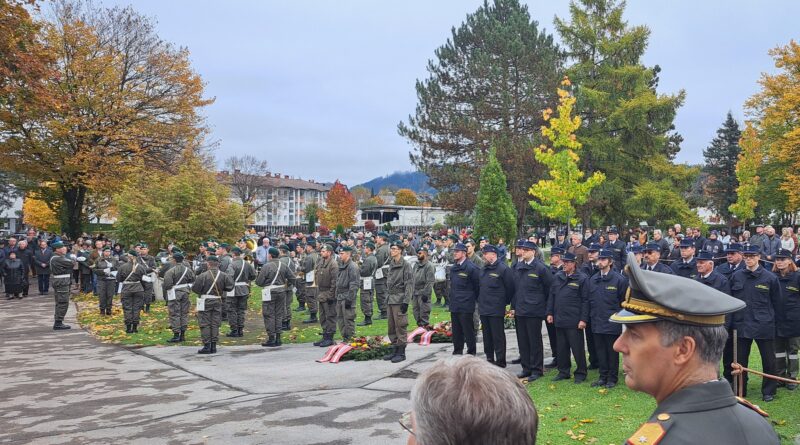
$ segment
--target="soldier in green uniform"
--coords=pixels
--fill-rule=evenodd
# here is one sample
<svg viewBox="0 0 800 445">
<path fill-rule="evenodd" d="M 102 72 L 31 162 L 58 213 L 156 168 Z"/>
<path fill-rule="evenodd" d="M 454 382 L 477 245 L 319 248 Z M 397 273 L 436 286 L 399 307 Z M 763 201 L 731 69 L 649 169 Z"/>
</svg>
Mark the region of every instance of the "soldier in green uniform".
<svg viewBox="0 0 800 445">
<path fill-rule="evenodd" d="M 397 363 L 405 360 L 405 355 L 408 320 L 407 311 L 413 295 L 414 287 L 412 267 L 403 258 L 403 246 L 401 242 L 396 242 L 391 245 L 387 288 L 388 294 L 387 299 L 388 335 L 394 350 L 382 358 Z"/>
<path fill-rule="evenodd" d="M 254 268 L 250 263 L 246 262 L 242 256 L 242 250 L 238 246 L 231 249 L 232 260 L 227 272 L 230 275 L 234 278 L 235 287 L 231 295 L 226 295 L 225 300 L 227 306 L 228 320 L 230 327 L 230 332 L 225 336 L 230 337 L 243 337 L 243 330 L 248 301 L 250 293 L 250 282 L 256 278 L 256 273 Z"/>
<path fill-rule="evenodd" d="M 375 254 L 377 266 L 374 283 L 375 287 L 375 295 L 380 313 L 380 319 L 387 319 L 387 284 L 388 266 L 390 259 L 389 245 L 387 244 L 388 234 L 385 232 L 380 232 L 377 234 L 376 249 Z"/>
<path fill-rule="evenodd" d="M 374 254 L 375 244 L 367 241 L 359 270 L 361 279 L 360 292 L 360 304 L 362 312 L 364 315 L 364 321 L 358 324 L 360 326 L 367 326 L 372 324 L 373 306 L 373 295 L 375 287 L 375 283 L 374 274 L 377 267 L 377 260 Z"/>
<path fill-rule="evenodd" d="M 317 302 L 319 306 L 319 313 L 320 321 L 323 331 L 323 339 L 314 343 L 315 346 L 326 347 L 334 344 L 334 336 L 336 329 L 336 301 L 335 294 L 338 269 L 337 262 L 333 255 L 333 247 L 329 244 L 323 244 L 321 251 L 321 258 L 317 263 L 314 271 L 317 290 Z"/>
<path fill-rule="evenodd" d="M 97 281 L 97 291 L 99 299 L 100 312 L 104 315 L 112 315 L 113 298 L 116 292 L 116 280 L 115 276 L 119 262 L 111 256 L 111 247 L 105 246 L 100 257 L 94 260 L 93 268 Z"/>
<path fill-rule="evenodd" d="M 139 260 L 146 269 L 145 273 L 141 280 L 144 294 L 144 312 L 148 314 L 151 304 L 155 301 L 154 284 L 151 274 L 156 270 L 157 266 L 155 258 L 149 255 L 149 248 L 147 244 L 141 242 L 140 247 L 140 255 Z"/>
<path fill-rule="evenodd" d="M 355 306 L 360 283 L 359 269 L 351 257 L 354 250 L 353 246 L 345 245 L 340 252 L 338 261 L 339 267 L 337 276 L 335 293 L 336 303 L 336 318 L 338 327 L 344 341 L 347 342 L 352 338 L 355 333 Z"/>
<path fill-rule="evenodd" d="M 188 325 L 188 315 L 191 303 L 189 296 L 190 289 L 195 278 L 192 268 L 188 266 L 184 263 L 184 256 L 182 251 L 173 248 L 172 258 L 174 262 L 173 266 L 165 273 L 164 278 L 165 297 L 168 305 L 170 327 L 173 333 L 173 337 L 167 341 L 171 343 L 181 342 L 185 341 L 185 335 Z"/>
<path fill-rule="evenodd" d="M 55 294 L 55 320 L 53 330 L 64 330 L 72 328 L 71 326 L 64 324 L 63 321 L 69 306 L 70 288 L 74 261 L 66 257 L 66 252 L 67 248 L 61 241 L 52 243 L 51 247 L 54 253 L 49 262 L 52 284 Z"/>
<path fill-rule="evenodd" d="M 305 255 L 301 264 L 303 274 L 305 302 L 309 312 L 309 318 L 302 322 L 306 324 L 314 323 L 318 322 L 317 316 L 318 310 L 318 306 L 316 298 L 317 294 L 317 288 L 315 282 L 314 271 L 319 259 L 319 254 L 315 251 L 316 241 L 312 238 L 308 238 L 305 250 Z"/>
<path fill-rule="evenodd" d="M 294 280 L 294 276 L 280 259 L 280 253 L 278 249 L 271 246 L 268 250 L 268 263 L 263 265 L 255 281 L 257 285 L 263 288 L 262 295 L 262 315 L 268 339 L 261 345 L 267 347 L 281 346 L 281 325 L 285 308 L 286 286 Z"/>
<path fill-rule="evenodd" d="M 744 302 L 697 281 L 641 269 L 633 254 L 628 253 L 626 272 L 630 280 L 630 289 L 620 311 L 610 317 L 610 321 L 625 324 L 627 328 L 614 344 L 614 349 L 622 354 L 626 385 L 632 389 L 647 393 L 656 398 L 657 406 L 649 421 L 642 425 L 625 443 L 630 444 L 656 444 L 665 445 L 695 443 L 757 445 L 778 445 L 779 438 L 769 423 L 745 401 L 737 401 L 727 381 L 719 379 L 719 364 L 728 334 L 724 326 L 726 315 L 745 308 Z"/>
<path fill-rule="evenodd" d="M 213 254 L 206 258 L 207 270 L 198 276 L 191 287 L 192 291 L 198 295 L 197 304 L 197 311 L 198 321 L 204 346 L 197 353 L 202 354 L 212 354 L 217 352 L 217 344 L 221 322 L 221 315 L 222 297 L 228 292 L 234 289 L 234 282 L 231 276 L 219 270 L 219 258 Z"/>
<path fill-rule="evenodd" d="M 147 271 L 146 267 L 138 258 L 138 253 L 134 250 L 130 250 L 128 253 L 129 260 L 119 266 L 116 278 L 117 283 L 121 283 L 121 300 L 126 328 L 126 333 L 133 333 L 138 332 L 138 326 L 141 312 L 145 296 L 142 280 Z"/>
<path fill-rule="evenodd" d="M 280 244 L 278 248 L 280 253 L 279 259 L 290 272 L 292 276 L 291 282 L 286 282 L 286 291 L 284 301 L 284 306 L 283 317 L 281 321 L 281 331 L 287 331 L 291 329 L 291 317 L 292 313 L 291 304 L 293 300 L 293 283 L 295 282 L 296 270 L 295 264 L 289 254 L 290 250 L 289 246 L 285 244 Z"/>
<path fill-rule="evenodd" d="M 417 257 L 418 261 L 413 266 L 414 283 L 413 300 L 413 314 L 418 326 L 428 326 L 431 309 L 431 296 L 435 278 L 435 270 L 433 264 L 428 259 L 428 251 L 423 246 L 418 250 Z"/>
<path fill-rule="evenodd" d="M 304 311 L 306 306 L 305 285 L 303 264 L 305 257 L 305 242 L 298 242 L 295 248 L 295 255 L 294 259 L 295 264 L 296 278 L 295 282 L 296 294 L 298 302 L 298 306 L 295 311 L 300 312 Z"/>
</svg>

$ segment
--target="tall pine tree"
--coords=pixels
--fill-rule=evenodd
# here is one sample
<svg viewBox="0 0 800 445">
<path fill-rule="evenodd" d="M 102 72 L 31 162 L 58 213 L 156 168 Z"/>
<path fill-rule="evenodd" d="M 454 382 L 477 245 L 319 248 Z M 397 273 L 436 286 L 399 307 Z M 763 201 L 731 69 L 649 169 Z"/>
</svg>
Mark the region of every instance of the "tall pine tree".
<svg viewBox="0 0 800 445">
<path fill-rule="evenodd" d="M 624 225 L 634 220 L 625 204 L 630 193 L 646 179 L 658 179 L 671 171 L 662 169 L 664 160 L 670 161 L 677 152 L 682 138 L 674 132 L 673 121 L 678 107 L 684 102 L 684 91 L 671 95 L 657 94 L 659 66 L 647 67 L 642 64 L 641 59 L 648 44 L 650 30 L 645 26 L 630 26 L 622 19 L 626 2 L 615 0 L 580 0 L 571 2 L 569 21 L 556 17 L 555 24 L 573 64 L 567 70 L 568 76 L 576 86 L 577 111 L 583 123 L 576 136 L 583 143 L 580 169 L 588 173 L 602 171 L 607 179 L 592 194 L 589 201 L 580 213 L 586 223 L 590 215 L 603 222 Z"/>
<path fill-rule="evenodd" d="M 708 175 L 705 191 L 710 207 L 719 213 L 730 226 L 732 214 L 728 208 L 737 201 L 736 191 L 739 185 L 736 175 L 736 166 L 741 149 L 739 142 L 741 135 L 741 130 L 729 111 L 725 121 L 717 131 L 717 136 L 712 140 L 711 145 L 704 150 L 705 165 L 704 170 Z"/>
<path fill-rule="evenodd" d="M 500 164 L 495 155 L 495 150 L 491 149 L 487 163 L 480 175 L 480 187 L 478 191 L 476 204 L 474 212 L 474 231 L 479 236 L 485 236 L 493 243 L 497 243 L 499 238 L 503 238 L 507 242 L 514 239 L 517 232 L 516 227 L 517 213 L 507 188 L 506 177 Z"/>
<path fill-rule="evenodd" d="M 563 56 L 554 41 L 530 16 L 528 9 L 517 0 L 496 0 L 490 3 L 486 1 L 458 27 L 453 29 L 451 38 L 435 52 L 436 58 L 428 63 L 429 78 L 416 83 L 418 102 L 415 114 L 399 124 L 398 130 L 414 147 L 410 155 L 412 163 L 429 177 L 429 184 L 439 191 L 438 200 L 444 206 L 464 211 L 470 210 L 475 206 L 480 169 L 487 163 L 490 147 L 496 147 L 498 160 L 508 176 L 508 187 L 518 212 L 517 224 L 520 228 L 527 211 L 527 190 L 531 181 L 543 176 L 543 168 L 533 157 L 530 142 L 540 140 L 539 129 L 544 123 L 540 111 L 556 104 L 555 90 L 560 79 Z"/>
</svg>

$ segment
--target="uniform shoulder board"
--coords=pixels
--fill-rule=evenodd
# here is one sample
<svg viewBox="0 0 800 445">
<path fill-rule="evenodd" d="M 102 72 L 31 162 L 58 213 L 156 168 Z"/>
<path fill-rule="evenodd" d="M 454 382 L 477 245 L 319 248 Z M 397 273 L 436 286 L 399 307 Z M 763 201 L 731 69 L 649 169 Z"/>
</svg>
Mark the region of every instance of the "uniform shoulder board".
<svg viewBox="0 0 800 445">
<path fill-rule="evenodd" d="M 642 425 L 626 442 L 627 445 L 655 445 L 659 443 L 666 433 L 661 424 L 656 422 L 649 422 Z"/>
<path fill-rule="evenodd" d="M 768 413 L 762 410 L 759 406 L 754 404 L 743 398 L 737 396 L 736 398 L 739 404 L 751 409 L 759 414 L 764 417 L 768 417 Z"/>
</svg>

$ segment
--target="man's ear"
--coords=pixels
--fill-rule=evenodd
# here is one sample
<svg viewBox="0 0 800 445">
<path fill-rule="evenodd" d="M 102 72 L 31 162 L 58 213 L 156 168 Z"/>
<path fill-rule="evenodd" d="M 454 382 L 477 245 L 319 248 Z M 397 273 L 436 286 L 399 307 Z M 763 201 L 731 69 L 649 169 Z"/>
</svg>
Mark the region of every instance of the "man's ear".
<svg viewBox="0 0 800 445">
<path fill-rule="evenodd" d="M 696 354 L 697 346 L 694 338 L 688 336 L 684 336 L 673 345 L 674 349 L 673 355 L 673 359 L 676 365 L 683 365 L 689 362 Z"/>
</svg>

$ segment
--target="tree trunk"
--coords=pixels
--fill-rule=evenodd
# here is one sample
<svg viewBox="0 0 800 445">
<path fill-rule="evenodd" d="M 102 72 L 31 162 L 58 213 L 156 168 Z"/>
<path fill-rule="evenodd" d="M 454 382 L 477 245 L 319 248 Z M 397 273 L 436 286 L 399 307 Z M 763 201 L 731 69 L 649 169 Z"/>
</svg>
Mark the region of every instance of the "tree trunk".
<svg viewBox="0 0 800 445">
<path fill-rule="evenodd" d="M 83 214 L 85 199 L 87 188 L 82 185 L 74 186 L 61 184 L 62 196 L 62 207 L 61 211 L 63 215 L 61 231 L 66 233 L 69 238 L 74 241 L 81 235 L 82 227 Z"/>
</svg>

